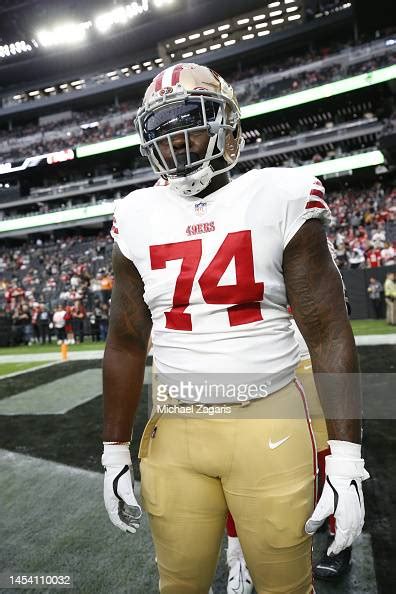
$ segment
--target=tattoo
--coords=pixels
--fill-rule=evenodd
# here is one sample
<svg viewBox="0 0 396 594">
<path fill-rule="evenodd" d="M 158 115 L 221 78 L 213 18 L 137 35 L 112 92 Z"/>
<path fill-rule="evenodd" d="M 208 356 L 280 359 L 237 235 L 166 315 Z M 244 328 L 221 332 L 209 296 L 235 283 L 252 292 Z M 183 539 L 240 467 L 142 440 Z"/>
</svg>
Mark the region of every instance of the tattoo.
<svg viewBox="0 0 396 594">
<path fill-rule="evenodd" d="M 323 225 L 317 220 L 309 220 L 301 228 L 286 247 L 283 259 L 283 267 L 288 299 L 296 322 L 309 348 L 316 384 L 327 422 L 330 439 L 339 439 L 360 442 L 360 425 L 361 409 L 358 358 L 353 336 L 347 315 L 342 284 L 340 274 L 330 254 Z"/>
<path fill-rule="evenodd" d="M 150 312 L 143 298 L 144 290 L 144 285 L 139 273 L 133 263 L 123 256 L 118 246 L 114 243 L 113 254 L 113 266 L 115 281 L 112 292 L 109 325 L 108 342 L 113 348 L 142 349 L 146 351 L 152 324 Z"/>
<path fill-rule="evenodd" d="M 136 268 L 131 261 L 124 257 L 115 243 L 113 250 L 113 267 L 115 278 L 111 301 L 109 329 L 103 361 L 104 428 L 103 433 L 103 441 L 127 441 L 131 439 L 132 424 L 140 398 L 143 384 L 147 348 L 152 326 L 151 316 L 148 308 L 143 299 L 144 289 L 144 284 Z"/>
</svg>

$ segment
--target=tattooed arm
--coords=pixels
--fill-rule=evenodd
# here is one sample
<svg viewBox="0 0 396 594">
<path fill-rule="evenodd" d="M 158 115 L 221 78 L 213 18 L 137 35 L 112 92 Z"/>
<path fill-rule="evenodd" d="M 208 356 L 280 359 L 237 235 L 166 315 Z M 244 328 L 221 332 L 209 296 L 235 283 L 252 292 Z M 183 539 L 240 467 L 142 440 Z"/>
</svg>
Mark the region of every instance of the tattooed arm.
<svg viewBox="0 0 396 594">
<path fill-rule="evenodd" d="M 361 443 L 361 402 L 357 353 L 351 328 L 346 311 L 342 284 L 340 276 L 330 254 L 323 225 L 317 220 L 308 220 L 300 229 L 285 248 L 283 259 L 283 268 L 288 298 L 296 322 L 309 348 L 316 385 L 325 415 L 330 439 L 342 440 Z"/>
<path fill-rule="evenodd" d="M 143 299 L 144 286 L 141 277 L 132 262 L 123 256 L 116 243 L 113 249 L 113 266 L 115 281 L 112 293 L 109 330 L 103 362 L 104 420 L 104 430 L 103 437 L 104 441 L 129 441 L 131 437 L 132 426 L 134 417 L 139 401 L 144 377 L 144 373 L 147 350 L 152 324 L 150 313 Z"/>
</svg>

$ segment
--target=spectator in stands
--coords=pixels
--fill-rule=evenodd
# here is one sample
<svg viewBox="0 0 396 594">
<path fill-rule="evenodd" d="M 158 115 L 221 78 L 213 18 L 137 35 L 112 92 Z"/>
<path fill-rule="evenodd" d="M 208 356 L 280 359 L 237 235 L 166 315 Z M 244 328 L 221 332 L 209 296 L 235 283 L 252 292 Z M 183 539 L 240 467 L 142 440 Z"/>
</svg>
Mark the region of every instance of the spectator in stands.
<svg viewBox="0 0 396 594">
<path fill-rule="evenodd" d="M 371 239 L 374 245 L 380 249 L 384 248 L 384 244 L 386 239 L 385 229 L 383 228 L 377 227 L 376 229 L 372 231 Z"/>
<path fill-rule="evenodd" d="M 369 268 L 376 268 L 380 266 L 381 266 L 381 249 L 371 244 L 365 255 L 366 259 L 366 267 Z M 377 241 L 377 245 L 378 247 L 378 243 Z"/>
<path fill-rule="evenodd" d="M 92 341 L 97 343 L 100 339 L 100 323 L 102 315 L 100 299 L 95 299 L 94 305 L 91 312 L 89 317 Z"/>
<path fill-rule="evenodd" d="M 376 319 L 380 319 L 382 316 L 382 303 L 381 294 L 383 291 L 383 287 L 381 283 L 374 277 L 370 277 L 369 281 L 369 285 L 367 289 L 368 295 L 371 303 L 372 303 L 376 318 Z"/>
<path fill-rule="evenodd" d="M 109 305 L 106 303 L 102 303 L 101 306 L 101 317 L 99 325 L 100 329 L 100 339 L 101 341 L 105 341 L 107 337 L 108 328 L 109 320 Z"/>
<path fill-rule="evenodd" d="M 31 317 L 32 331 L 32 342 L 37 343 L 41 342 L 40 341 L 40 331 L 38 323 L 38 316 L 40 311 L 40 307 L 38 302 L 34 302 L 32 308 L 31 313 L 32 319 Z"/>
<path fill-rule="evenodd" d="M 360 248 L 356 247 L 347 251 L 347 255 L 348 261 L 350 268 L 363 268 L 364 266 L 365 259 L 363 250 Z"/>
<path fill-rule="evenodd" d="M 75 341 L 73 329 L 73 320 L 72 307 L 68 305 L 68 306 L 65 307 L 65 316 L 64 314 L 65 326 L 66 340 L 67 344 L 75 344 Z"/>
<path fill-rule="evenodd" d="M 46 342 L 51 343 L 50 334 L 50 321 L 51 317 L 47 307 L 45 304 L 40 304 L 39 311 L 37 318 L 37 322 L 38 326 L 41 344 L 45 344 Z"/>
<path fill-rule="evenodd" d="M 381 255 L 382 261 L 384 266 L 394 265 L 396 262 L 396 251 L 391 243 L 385 243 L 384 247 L 381 251 Z"/>
<path fill-rule="evenodd" d="M 88 295 L 88 303 L 89 307 L 92 307 L 94 302 L 98 299 L 97 298 L 101 299 L 101 285 L 102 275 L 98 272 L 95 277 L 93 277 L 90 281 Z"/>
<path fill-rule="evenodd" d="M 74 305 L 72 309 L 72 321 L 74 337 L 77 344 L 84 342 L 84 321 L 86 317 L 86 311 L 84 306 L 81 300 L 77 300 Z"/>
<path fill-rule="evenodd" d="M 388 324 L 392 325 L 396 325 L 396 290 L 395 275 L 392 271 L 386 275 L 386 279 L 384 284 L 384 288 L 386 307 L 386 320 Z"/>
<path fill-rule="evenodd" d="M 101 289 L 102 301 L 105 305 L 108 303 L 111 297 L 112 285 L 112 280 L 109 274 L 105 273 L 102 278 L 101 281 Z"/>
<path fill-rule="evenodd" d="M 29 344 L 29 332 L 31 317 L 27 306 L 22 305 L 18 305 L 14 312 L 12 316 L 11 344 L 11 346 L 17 346 L 24 342 L 25 345 Z"/>
<path fill-rule="evenodd" d="M 31 320 L 32 322 L 32 316 L 28 304 L 22 304 L 22 309 L 21 316 L 23 328 L 24 336 L 23 335 L 24 344 L 30 346 L 32 343 L 32 338 L 33 332 L 32 325 Z"/>
<path fill-rule="evenodd" d="M 52 319 L 54 328 L 56 333 L 57 341 L 58 345 L 62 344 L 66 339 L 65 326 L 66 322 L 65 317 L 66 312 L 61 303 L 57 307 Z"/>
</svg>

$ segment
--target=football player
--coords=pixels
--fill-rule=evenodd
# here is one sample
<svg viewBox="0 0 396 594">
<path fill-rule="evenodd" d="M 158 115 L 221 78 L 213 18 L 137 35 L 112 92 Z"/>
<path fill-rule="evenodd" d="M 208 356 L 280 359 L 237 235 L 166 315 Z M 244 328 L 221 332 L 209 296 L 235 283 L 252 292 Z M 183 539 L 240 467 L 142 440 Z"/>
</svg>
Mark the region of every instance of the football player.
<svg viewBox="0 0 396 594">
<path fill-rule="evenodd" d="M 183 63 L 163 70 L 149 85 L 136 119 L 142 150 L 156 173 L 170 184 L 137 190 L 115 205 L 113 268 L 115 276 L 108 338 L 104 358 L 104 501 L 111 521 L 124 532 L 136 532 L 141 511 L 134 494 L 129 445 L 133 421 L 142 388 L 148 339 L 153 328 L 153 356 L 162 382 L 157 394 L 175 413 L 164 413 L 157 404 L 140 443 L 142 502 L 149 518 L 158 564 L 161 594 L 204 594 L 210 589 L 228 509 L 232 514 L 257 593 L 312 593 L 311 536 L 331 513 L 335 513 L 338 531 L 328 553 L 338 553 L 360 534 L 364 520 L 362 481 L 368 477 L 361 454 L 360 394 L 357 357 L 353 336 L 343 305 L 342 284 L 327 247 L 324 223 L 330 218 L 322 184 L 302 169 L 255 169 L 231 181 L 228 171 L 238 163 L 242 142 L 239 106 L 232 89 L 221 76 L 205 66 Z M 316 507 L 315 483 L 317 454 L 303 389 L 293 376 L 300 355 L 289 324 L 288 301 L 309 349 L 321 403 L 326 416 L 331 454 L 326 459 L 326 483 Z M 237 390 L 217 390 L 237 375 Z M 217 418 L 209 411 L 221 410 Z"/>
</svg>

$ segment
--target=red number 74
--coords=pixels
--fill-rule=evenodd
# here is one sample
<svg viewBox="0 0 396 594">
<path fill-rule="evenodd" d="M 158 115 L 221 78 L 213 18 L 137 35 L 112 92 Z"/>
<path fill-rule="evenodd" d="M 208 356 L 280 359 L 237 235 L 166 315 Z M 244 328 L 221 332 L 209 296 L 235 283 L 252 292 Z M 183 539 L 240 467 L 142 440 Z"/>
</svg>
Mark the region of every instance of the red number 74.
<svg viewBox="0 0 396 594">
<path fill-rule="evenodd" d="M 260 305 L 264 295 L 264 282 L 255 283 L 254 272 L 251 231 L 246 230 L 228 234 L 216 254 L 198 280 L 205 302 L 209 304 L 235 304 L 227 308 L 230 326 L 234 326 L 262 320 Z M 202 254 L 202 238 L 181 242 L 150 246 L 151 269 L 165 269 L 167 261 L 182 259 L 181 269 L 176 281 L 172 309 L 165 313 L 166 319 L 166 327 L 175 330 L 192 330 L 191 315 L 184 311 L 188 307 L 194 280 Z M 219 282 L 233 257 L 235 260 L 236 284 L 219 286 Z"/>
</svg>

